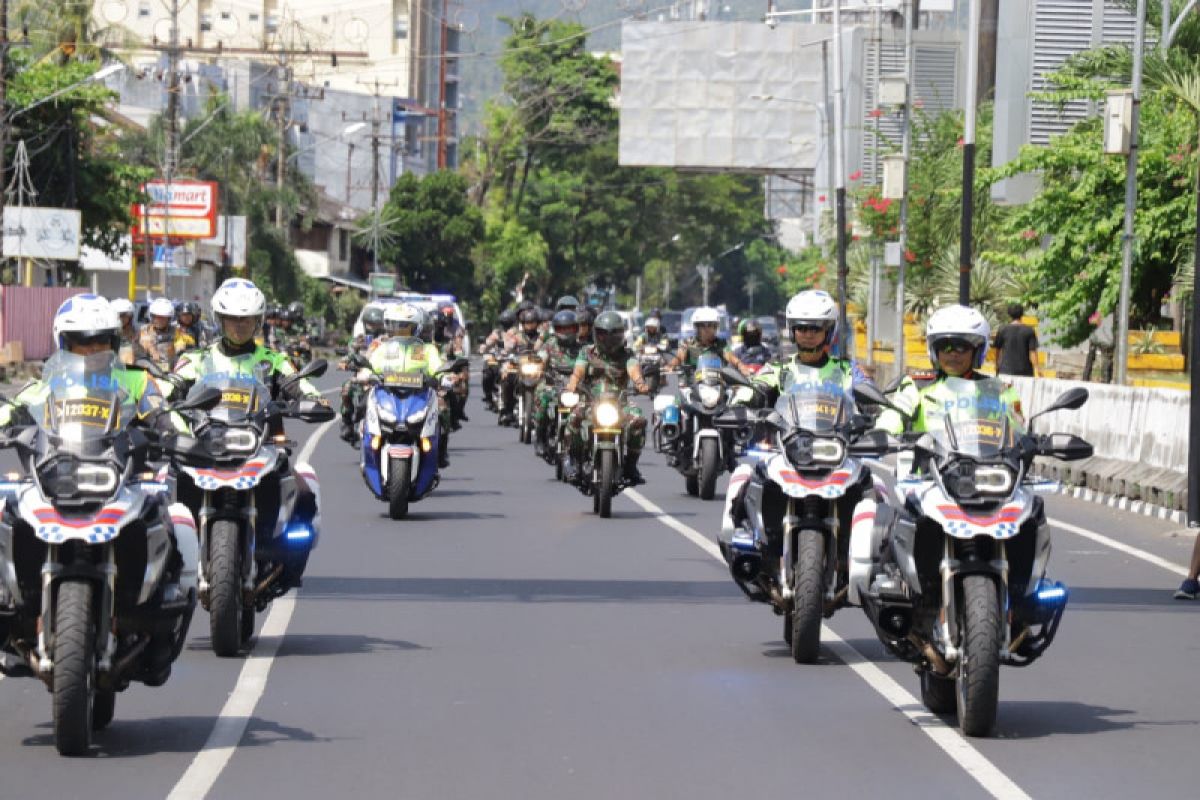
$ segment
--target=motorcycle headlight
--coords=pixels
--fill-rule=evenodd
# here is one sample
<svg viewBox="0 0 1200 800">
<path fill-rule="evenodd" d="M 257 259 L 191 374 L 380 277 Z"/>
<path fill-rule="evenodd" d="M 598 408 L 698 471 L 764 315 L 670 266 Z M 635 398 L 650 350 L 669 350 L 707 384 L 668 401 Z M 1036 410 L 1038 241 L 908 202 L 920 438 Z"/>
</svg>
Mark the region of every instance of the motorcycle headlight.
<svg viewBox="0 0 1200 800">
<path fill-rule="evenodd" d="M 115 468 L 108 465 L 92 464 L 80 464 L 77 469 L 76 476 L 76 485 L 79 491 L 84 493 L 109 495 L 114 491 L 119 481 L 119 476 Z"/>
<path fill-rule="evenodd" d="M 714 385 L 706 384 L 702 384 L 697 387 L 697 393 L 700 400 L 704 406 L 709 408 L 714 407 L 719 404 L 723 396 L 723 392 L 722 388 Z"/>
<path fill-rule="evenodd" d="M 428 413 L 428 408 L 424 408 L 408 416 L 406 419 L 407 424 L 411 426 L 422 424 L 426 418 Z"/>
<path fill-rule="evenodd" d="M 603 427 L 614 427 L 619 423 L 620 417 L 620 412 L 615 404 L 608 402 L 597 403 L 595 411 L 595 417 L 598 424 Z"/>
<path fill-rule="evenodd" d="M 246 453 L 256 451 L 258 446 L 257 436 L 250 430 L 234 428 L 225 429 L 222 437 L 225 450 L 229 452 Z"/>
<path fill-rule="evenodd" d="M 1012 490 L 1014 485 L 1014 475 L 1010 469 L 1000 466 L 978 466 L 975 470 L 974 478 L 975 486 L 979 493 L 1007 496 Z"/>
<path fill-rule="evenodd" d="M 525 363 L 520 366 L 521 374 L 526 377 L 535 377 L 541 374 L 542 369 L 540 364 L 534 363 Z"/>
<path fill-rule="evenodd" d="M 846 453 L 845 445 L 838 439 L 818 438 L 813 440 L 812 457 L 815 462 L 826 464 L 839 464 L 844 460 Z"/>
<path fill-rule="evenodd" d="M 579 394 L 575 392 L 562 392 L 560 396 L 560 404 L 567 408 L 574 408 L 579 402 Z"/>
<path fill-rule="evenodd" d="M 659 348 L 655 346 L 646 346 L 643 352 L 646 354 L 656 354 L 659 352 Z"/>
<path fill-rule="evenodd" d="M 397 422 L 397 417 L 393 410 L 389 407 L 380 404 L 377 408 L 380 421 L 386 424 L 393 425 Z"/>
</svg>

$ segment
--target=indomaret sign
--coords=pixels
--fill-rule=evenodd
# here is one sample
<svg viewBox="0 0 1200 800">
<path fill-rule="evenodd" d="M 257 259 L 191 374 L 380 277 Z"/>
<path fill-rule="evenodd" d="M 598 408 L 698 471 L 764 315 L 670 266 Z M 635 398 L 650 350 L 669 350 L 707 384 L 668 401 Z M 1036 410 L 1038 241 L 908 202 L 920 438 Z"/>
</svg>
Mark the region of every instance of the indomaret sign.
<svg viewBox="0 0 1200 800">
<path fill-rule="evenodd" d="M 148 237 L 165 236 L 182 239 L 207 239 L 215 236 L 217 225 L 218 186 L 215 182 L 180 180 L 170 184 L 160 181 L 147 182 L 142 188 L 151 201 L 139 208 L 141 233 Z"/>
</svg>

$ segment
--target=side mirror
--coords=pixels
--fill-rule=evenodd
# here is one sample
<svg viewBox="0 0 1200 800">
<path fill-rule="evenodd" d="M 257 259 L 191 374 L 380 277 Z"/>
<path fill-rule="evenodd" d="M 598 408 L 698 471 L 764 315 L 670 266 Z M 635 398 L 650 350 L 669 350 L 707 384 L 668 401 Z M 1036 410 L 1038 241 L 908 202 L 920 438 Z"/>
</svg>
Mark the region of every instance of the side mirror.
<svg viewBox="0 0 1200 800">
<path fill-rule="evenodd" d="M 135 361 L 133 365 L 147 372 L 153 377 L 157 379 L 164 379 L 166 374 L 156 363 L 149 359 L 143 358 Z"/>
<path fill-rule="evenodd" d="M 860 457 L 879 457 L 885 455 L 890 449 L 891 439 L 887 432 L 875 428 L 865 433 L 850 444 L 849 449 L 850 455 Z"/>
<path fill-rule="evenodd" d="M 902 372 L 887 384 L 883 391 L 884 394 L 891 394 L 898 390 L 906 375 Z"/>
<path fill-rule="evenodd" d="M 328 362 L 324 359 L 315 359 L 298 371 L 280 383 L 280 388 L 288 386 L 310 377 L 320 377 L 325 373 L 328 367 Z"/>
<path fill-rule="evenodd" d="M 170 411 L 210 410 L 218 405 L 222 399 L 222 391 L 214 386 L 206 386 L 195 394 L 166 409 Z"/>
<path fill-rule="evenodd" d="M 1082 407 L 1089 397 L 1089 391 L 1083 387 L 1073 387 L 1062 394 L 1048 407 L 1034 414 L 1029 421 L 1030 425 L 1038 418 L 1053 411 L 1070 409 L 1074 410 Z"/>
<path fill-rule="evenodd" d="M 1065 433 L 1055 433 L 1044 437 L 1038 449 L 1038 454 L 1052 457 L 1065 461 L 1079 460 L 1092 457 L 1094 453 L 1094 449 L 1092 445 L 1080 437 Z"/>
<path fill-rule="evenodd" d="M 856 401 L 861 404 L 871 404 L 899 411 L 873 384 L 864 383 L 853 386 L 853 393 Z"/>
<path fill-rule="evenodd" d="M 728 382 L 741 386 L 752 386 L 752 382 L 737 370 L 729 367 L 722 367 L 719 372 L 722 377 Z"/>
</svg>

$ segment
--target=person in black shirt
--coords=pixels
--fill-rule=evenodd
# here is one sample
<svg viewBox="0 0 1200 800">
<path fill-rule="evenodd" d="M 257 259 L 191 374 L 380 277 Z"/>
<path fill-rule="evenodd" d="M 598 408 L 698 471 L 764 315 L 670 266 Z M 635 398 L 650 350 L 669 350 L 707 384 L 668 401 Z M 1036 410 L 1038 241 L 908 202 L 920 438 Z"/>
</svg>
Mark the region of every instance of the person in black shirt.
<svg viewBox="0 0 1200 800">
<path fill-rule="evenodd" d="M 1037 355 L 1038 341 L 1036 333 L 1031 327 L 1020 322 L 1025 310 L 1019 303 L 1009 305 L 1007 311 L 1011 321 L 1000 328 L 995 337 L 994 344 L 998 374 L 1004 374 L 1018 376 L 1038 376 L 1037 363 Z"/>
</svg>

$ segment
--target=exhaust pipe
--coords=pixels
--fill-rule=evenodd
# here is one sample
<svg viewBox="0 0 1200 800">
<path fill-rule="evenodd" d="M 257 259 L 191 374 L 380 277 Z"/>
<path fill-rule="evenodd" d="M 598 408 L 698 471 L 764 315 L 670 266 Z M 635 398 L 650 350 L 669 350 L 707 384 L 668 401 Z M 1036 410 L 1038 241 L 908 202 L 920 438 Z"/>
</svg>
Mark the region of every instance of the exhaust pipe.
<svg viewBox="0 0 1200 800">
<path fill-rule="evenodd" d="M 761 555 L 754 553 L 745 553 L 735 556 L 730 565 L 730 571 L 735 581 L 749 583 L 755 581 L 761 571 L 762 561 Z"/>
<path fill-rule="evenodd" d="M 912 613 L 910 608 L 902 606 L 883 606 L 880 610 L 878 616 L 878 624 L 881 630 L 895 639 L 903 639 L 909 636 L 912 625 Z"/>
</svg>

